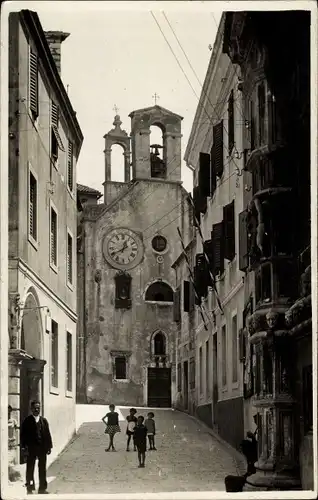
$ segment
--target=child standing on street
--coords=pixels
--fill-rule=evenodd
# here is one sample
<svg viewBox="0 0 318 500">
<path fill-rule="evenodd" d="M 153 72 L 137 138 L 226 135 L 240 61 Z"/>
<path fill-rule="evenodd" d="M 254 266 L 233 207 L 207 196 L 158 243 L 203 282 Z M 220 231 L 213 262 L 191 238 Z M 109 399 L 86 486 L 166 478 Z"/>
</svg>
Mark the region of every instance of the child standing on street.
<svg viewBox="0 0 318 500">
<path fill-rule="evenodd" d="M 127 446 L 126 451 L 129 451 L 129 447 L 131 439 L 134 435 L 134 429 L 136 425 L 137 421 L 136 415 L 137 411 L 134 407 L 130 409 L 130 414 L 128 415 L 126 419 L 128 423 L 127 426 L 126 434 L 128 437 L 127 442 Z M 136 451 L 136 445 L 134 441 L 134 451 Z"/>
<path fill-rule="evenodd" d="M 138 416 L 137 420 L 137 424 L 134 430 L 134 441 L 137 447 L 138 453 L 139 467 L 144 469 L 145 465 L 146 447 L 147 430 L 143 423 L 144 421 L 144 417 L 142 416 Z"/>
<path fill-rule="evenodd" d="M 154 438 L 156 431 L 155 427 L 154 414 L 153 412 L 149 412 L 147 416 L 147 418 L 145 422 L 145 426 L 147 430 L 147 432 L 149 443 L 149 449 L 152 450 L 156 450 L 155 445 L 155 438 Z"/>
<path fill-rule="evenodd" d="M 102 419 L 102 420 L 106 426 L 105 433 L 109 435 L 109 446 L 105 451 L 109 452 L 111 448 L 113 450 L 111 451 L 116 451 L 113 442 L 115 434 L 122 431 L 121 430 L 119 424 L 119 416 L 117 412 L 115 412 L 115 405 L 111 404 L 109 407 L 110 412 L 105 415 Z"/>
</svg>

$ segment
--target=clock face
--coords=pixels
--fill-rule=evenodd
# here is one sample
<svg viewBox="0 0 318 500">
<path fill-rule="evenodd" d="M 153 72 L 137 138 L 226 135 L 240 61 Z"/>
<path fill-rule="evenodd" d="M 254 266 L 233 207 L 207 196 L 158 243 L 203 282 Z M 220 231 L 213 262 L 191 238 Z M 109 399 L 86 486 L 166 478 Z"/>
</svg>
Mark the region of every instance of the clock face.
<svg viewBox="0 0 318 500">
<path fill-rule="evenodd" d="M 134 232 L 126 228 L 119 228 L 111 231 L 106 235 L 103 244 L 103 249 L 104 257 L 111 266 L 120 269 L 130 269 L 139 264 L 142 259 L 143 253 L 143 245 L 139 236 Z"/>
</svg>

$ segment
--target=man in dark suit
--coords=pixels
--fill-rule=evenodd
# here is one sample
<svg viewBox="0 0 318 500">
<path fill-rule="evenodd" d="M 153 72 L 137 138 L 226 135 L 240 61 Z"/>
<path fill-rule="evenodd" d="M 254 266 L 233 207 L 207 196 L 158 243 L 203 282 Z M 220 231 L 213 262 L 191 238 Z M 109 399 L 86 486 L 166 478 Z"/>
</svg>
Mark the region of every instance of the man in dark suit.
<svg viewBox="0 0 318 500">
<path fill-rule="evenodd" d="M 21 446 L 24 453 L 26 453 L 27 458 L 26 475 L 26 483 L 27 493 L 32 494 L 35 489 L 34 480 L 34 469 L 36 459 L 38 459 L 39 477 L 39 488 L 38 493 L 42 494 L 47 492 L 46 467 L 47 455 L 50 454 L 53 446 L 48 422 L 44 417 L 40 416 L 40 403 L 34 400 L 31 404 L 31 410 L 32 414 L 25 418 L 22 424 L 21 431 Z"/>
</svg>

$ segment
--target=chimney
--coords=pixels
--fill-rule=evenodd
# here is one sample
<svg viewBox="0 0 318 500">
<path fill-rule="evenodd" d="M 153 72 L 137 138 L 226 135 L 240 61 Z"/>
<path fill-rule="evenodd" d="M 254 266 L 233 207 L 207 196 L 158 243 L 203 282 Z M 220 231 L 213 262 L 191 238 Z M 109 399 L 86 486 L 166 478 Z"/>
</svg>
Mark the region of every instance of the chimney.
<svg viewBox="0 0 318 500">
<path fill-rule="evenodd" d="M 52 55 L 59 73 L 61 76 L 61 44 L 65 39 L 69 37 L 70 33 L 66 33 L 61 31 L 46 31 L 45 34 L 46 39 L 50 49 Z"/>
</svg>

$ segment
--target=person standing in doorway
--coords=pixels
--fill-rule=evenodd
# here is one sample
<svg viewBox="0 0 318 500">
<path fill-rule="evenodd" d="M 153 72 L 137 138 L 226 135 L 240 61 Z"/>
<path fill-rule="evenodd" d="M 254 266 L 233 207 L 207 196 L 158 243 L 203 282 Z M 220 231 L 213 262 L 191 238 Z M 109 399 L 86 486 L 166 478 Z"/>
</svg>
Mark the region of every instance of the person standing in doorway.
<svg viewBox="0 0 318 500">
<path fill-rule="evenodd" d="M 129 451 L 129 447 L 132 436 L 133 438 L 134 433 L 134 429 L 136 425 L 137 421 L 136 415 L 137 411 L 134 407 L 130 409 L 130 414 L 126 417 L 127 423 L 127 428 L 126 433 L 128 437 L 127 440 L 127 446 L 126 451 Z M 136 446 L 134 441 L 134 451 L 136 451 Z"/>
<path fill-rule="evenodd" d="M 144 417 L 140 415 L 137 419 L 137 424 L 134 430 L 134 442 L 136 443 L 138 454 L 139 465 L 140 469 L 145 467 L 146 445 L 147 434 L 147 430 L 144 424 L 143 425 L 144 419 Z"/>
<path fill-rule="evenodd" d="M 149 412 L 145 421 L 145 426 L 147 430 L 147 434 L 149 442 L 149 450 L 156 450 L 155 443 L 155 438 L 156 430 L 155 425 L 154 414 L 153 412 Z"/>
<path fill-rule="evenodd" d="M 31 413 L 23 422 L 21 428 L 21 443 L 22 451 L 27 455 L 26 478 L 26 486 L 28 494 L 32 494 L 35 489 L 34 478 L 34 470 L 36 458 L 38 459 L 39 479 L 39 486 L 38 493 L 43 494 L 47 493 L 46 465 L 47 461 L 47 455 L 50 454 L 53 447 L 52 439 L 47 419 L 40 415 L 41 407 L 40 403 L 37 401 L 32 401 L 31 406 Z"/>
<path fill-rule="evenodd" d="M 110 412 L 105 415 L 102 419 L 102 420 L 106 426 L 105 433 L 109 435 L 109 446 L 105 451 L 109 452 L 112 448 L 112 451 L 116 451 L 113 443 L 115 434 L 122 431 L 121 430 L 119 424 L 119 416 L 117 412 L 115 412 L 115 405 L 110 403 L 109 408 Z"/>
</svg>

